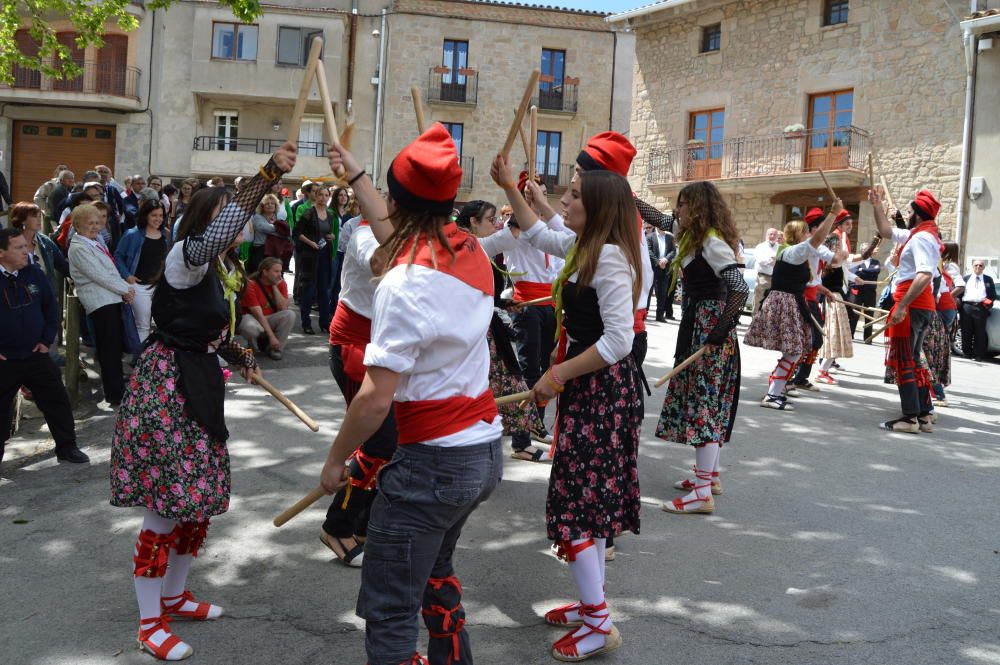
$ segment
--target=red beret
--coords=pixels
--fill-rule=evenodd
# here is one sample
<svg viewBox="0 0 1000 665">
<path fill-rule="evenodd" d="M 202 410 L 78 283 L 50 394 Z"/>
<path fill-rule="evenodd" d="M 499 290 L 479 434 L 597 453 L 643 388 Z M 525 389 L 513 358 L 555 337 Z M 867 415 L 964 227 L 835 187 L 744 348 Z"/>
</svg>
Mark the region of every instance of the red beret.
<svg viewBox="0 0 1000 665">
<path fill-rule="evenodd" d="M 609 170 L 626 178 L 632 162 L 636 154 L 636 150 L 626 137 L 619 133 L 610 131 L 606 131 L 598 134 L 591 138 L 584 149 L 578 156 L 577 162 L 583 171 L 597 170 Z"/>
<path fill-rule="evenodd" d="M 941 204 L 931 192 L 927 190 L 920 190 L 916 195 L 915 199 L 911 205 L 918 217 L 927 221 L 933 221 L 937 216 L 941 208 Z"/>
<path fill-rule="evenodd" d="M 837 216 L 835 221 L 835 225 L 838 225 L 847 219 L 853 219 L 853 215 L 849 211 L 845 209 L 840 212 Z"/>
<path fill-rule="evenodd" d="M 528 181 L 528 172 L 525 170 L 523 170 L 519 173 L 517 185 L 517 190 L 523 194 L 525 190 L 526 185 Z M 534 179 L 537 184 L 541 185 L 543 184 L 540 177 L 537 174 Z"/>
<path fill-rule="evenodd" d="M 825 219 L 826 215 L 820 208 L 813 208 L 806 213 L 804 220 L 810 229 L 812 229 L 819 225 Z"/>
<path fill-rule="evenodd" d="M 398 154 L 389 167 L 387 174 L 387 185 L 393 200 L 402 207 L 415 212 L 424 211 L 439 215 L 451 214 L 462 175 L 462 171 L 454 142 L 450 134 L 441 123 L 435 123 Z"/>
</svg>

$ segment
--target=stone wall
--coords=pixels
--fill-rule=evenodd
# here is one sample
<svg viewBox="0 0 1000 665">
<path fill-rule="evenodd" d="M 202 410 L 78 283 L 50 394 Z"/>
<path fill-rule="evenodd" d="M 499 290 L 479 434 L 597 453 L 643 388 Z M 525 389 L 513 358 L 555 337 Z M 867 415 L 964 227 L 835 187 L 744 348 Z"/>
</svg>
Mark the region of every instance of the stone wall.
<svg viewBox="0 0 1000 665">
<path fill-rule="evenodd" d="M 444 121 L 464 124 L 463 157 L 475 158 L 474 188 L 460 191 L 459 200 L 497 200 L 498 191 L 489 178 L 489 163 L 503 143 L 531 70 L 539 67 L 542 47 L 566 50 L 566 77 L 580 78 L 577 113 L 539 111 L 538 129 L 562 132 L 560 164 L 573 164 L 580 147 L 580 137 L 585 131 L 588 136 L 608 129 L 611 121 L 615 57 L 615 35 L 599 14 L 443 0 L 396 0 L 391 17 L 385 103 L 385 121 L 379 182 L 384 184 L 384 174 L 392 158 L 417 135 L 410 87 L 420 86 L 428 122 Z M 444 38 L 469 41 L 469 67 L 478 72 L 478 104 L 474 105 L 427 103 L 430 69 L 441 64 Z M 518 169 L 526 161 L 519 138 L 510 155 Z"/>
<path fill-rule="evenodd" d="M 644 183 L 650 149 L 685 143 L 691 111 L 726 107 L 726 138 L 772 134 L 793 123 L 807 124 L 809 94 L 852 88 L 854 92 L 853 124 L 872 133 L 884 173 L 897 202 L 908 202 L 917 188 L 927 187 L 940 195 L 943 205 L 940 221 L 946 236 L 953 230 L 957 200 L 965 77 L 961 38 L 957 23 L 943 3 L 920 0 L 851 0 L 849 23 L 826 27 L 821 26 L 822 0 L 740 0 L 709 10 L 663 11 L 635 20 L 636 58 L 631 138 L 639 151 L 631 179 L 635 190 L 655 200 Z M 722 43 L 720 52 L 699 54 L 702 26 L 722 23 Z M 781 207 L 768 204 L 769 195 L 754 195 L 737 217 L 755 234 L 760 223 L 741 219 L 746 210 L 770 206 L 772 224 L 781 219 Z"/>
</svg>

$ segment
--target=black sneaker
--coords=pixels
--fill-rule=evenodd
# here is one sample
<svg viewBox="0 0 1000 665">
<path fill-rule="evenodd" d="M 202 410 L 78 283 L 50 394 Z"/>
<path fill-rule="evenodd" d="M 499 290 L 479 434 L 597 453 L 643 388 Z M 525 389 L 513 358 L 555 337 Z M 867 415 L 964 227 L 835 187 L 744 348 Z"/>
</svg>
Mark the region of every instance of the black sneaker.
<svg viewBox="0 0 1000 665">
<path fill-rule="evenodd" d="M 88 463 L 91 459 L 77 447 L 73 446 L 72 448 L 67 448 L 63 450 L 57 450 L 56 454 L 57 460 L 73 463 Z"/>
<path fill-rule="evenodd" d="M 302 331 L 304 334 L 309 335 L 313 335 L 316 333 L 315 332 L 311 326 L 311 325 L 307 326 L 303 326 Z"/>
</svg>

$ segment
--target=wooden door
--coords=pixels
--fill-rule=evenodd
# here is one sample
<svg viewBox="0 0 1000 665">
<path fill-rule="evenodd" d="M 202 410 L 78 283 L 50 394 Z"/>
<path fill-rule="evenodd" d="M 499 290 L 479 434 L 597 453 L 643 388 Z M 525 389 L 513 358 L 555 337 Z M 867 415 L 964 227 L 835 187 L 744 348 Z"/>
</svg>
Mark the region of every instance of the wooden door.
<svg viewBox="0 0 1000 665">
<path fill-rule="evenodd" d="M 15 201 L 30 201 L 39 186 L 53 177 L 53 170 L 57 164 L 67 164 L 80 180 L 85 172 L 100 164 L 105 164 L 114 168 L 116 127 L 112 125 L 98 125 L 25 121 L 15 121 L 12 157 L 12 194 Z"/>
<path fill-rule="evenodd" d="M 853 89 L 810 95 L 809 114 L 809 129 L 806 164 L 808 170 L 825 169 L 823 170 L 848 169 L 853 105 Z"/>
</svg>

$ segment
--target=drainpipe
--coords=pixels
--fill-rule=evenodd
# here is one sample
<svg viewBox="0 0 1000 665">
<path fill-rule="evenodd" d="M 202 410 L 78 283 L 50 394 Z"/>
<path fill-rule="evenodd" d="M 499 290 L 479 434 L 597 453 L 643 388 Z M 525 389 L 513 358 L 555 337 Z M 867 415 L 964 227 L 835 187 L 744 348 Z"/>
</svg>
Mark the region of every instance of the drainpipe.
<svg viewBox="0 0 1000 665">
<path fill-rule="evenodd" d="M 381 11 L 380 38 L 377 77 L 375 126 L 373 152 L 373 182 L 378 183 L 381 175 L 381 149 L 383 126 L 383 103 L 386 69 L 385 65 L 387 41 L 387 11 L 384 7 Z"/>
<path fill-rule="evenodd" d="M 969 196 L 968 196 L 971 159 L 977 62 L 978 58 L 977 46 L 978 38 L 967 29 L 963 38 L 967 73 L 961 161 L 959 190 L 954 241 L 963 249 L 964 243 L 965 219 L 967 212 Z M 977 2 L 972 1 L 974 11 Z"/>
<path fill-rule="evenodd" d="M 356 41 L 358 18 L 358 0 L 352 0 L 352 4 L 351 15 L 349 25 L 348 60 L 346 91 L 346 113 L 349 117 L 353 108 L 353 93 L 355 69 L 355 59 Z"/>
</svg>

